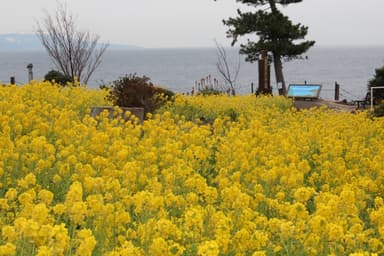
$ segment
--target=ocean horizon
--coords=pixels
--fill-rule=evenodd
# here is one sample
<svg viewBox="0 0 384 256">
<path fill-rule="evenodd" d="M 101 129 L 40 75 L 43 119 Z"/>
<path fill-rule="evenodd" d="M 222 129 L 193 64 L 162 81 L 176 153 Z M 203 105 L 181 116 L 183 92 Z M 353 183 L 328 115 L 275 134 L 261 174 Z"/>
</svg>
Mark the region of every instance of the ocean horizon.
<svg viewBox="0 0 384 256">
<path fill-rule="evenodd" d="M 148 76 L 155 85 L 164 87 L 179 93 L 190 93 L 196 82 L 205 77 L 210 76 L 224 83 L 216 67 L 217 59 L 217 48 L 176 48 L 154 49 L 143 48 L 131 50 L 107 50 L 99 67 L 89 81 L 88 86 L 92 88 L 97 88 L 103 84 L 107 84 L 125 75 L 135 73 L 140 76 Z M 295 60 L 283 63 L 283 68 L 286 84 L 322 84 L 320 97 L 326 99 L 333 99 L 335 82 L 339 83 L 341 88 L 340 95 L 341 99 L 351 100 L 364 98 L 367 91 L 367 83 L 374 76 L 375 69 L 384 65 L 384 46 L 325 46 L 319 47 L 315 46 L 306 53 L 304 60 Z M 41 80 L 51 69 L 56 69 L 45 51 L 16 51 L 14 52 L 0 52 L 0 81 L 8 84 L 10 77 L 15 77 L 16 84 L 25 84 L 28 80 L 28 72 L 26 66 L 32 62 L 34 79 Z M 258 83 L 258 64 L 245 62 L 243 55 L 238 55 L 238 48 L 227 48 L 228 61 L 235 67 L 240 57 L 240 70 L 236 84 L 236 91 L 240 94 L 247 94 L 251 92 L 251 82 L 256 88 Z M 276 83 L 272 64 L 271 75 L 271 82 L 274 92 L 277 92 Z"/>
</svg>

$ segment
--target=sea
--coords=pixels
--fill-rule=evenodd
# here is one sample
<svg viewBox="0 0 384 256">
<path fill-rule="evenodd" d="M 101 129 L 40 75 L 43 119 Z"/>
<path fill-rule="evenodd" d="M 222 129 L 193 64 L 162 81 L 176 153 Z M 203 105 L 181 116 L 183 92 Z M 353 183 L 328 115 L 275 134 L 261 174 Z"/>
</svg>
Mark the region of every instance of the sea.
<svg viewBox="0 0 384 256">
<path fill-rule="evenodd" d="M 218 53 L 217 48 L 178 48 L 176 49 L 146 49 L 124 50 L 107 50 L 100 65 L 88 82 L 89 88 L 97 88 L 101 85 L 106 85 L 128 74 L 135 74 L 149 77 L 152 83 L 169 89 L 179 93 L 190 93 L 199 81 L 210 76 L 211 80 L 217 79 L 223 85 L 224 81 L 217 69 Z M 284 61 L 283 70 L 287 85 L 292 84 L 322 84 L 320 97 L 324 99 L 333 99 L 335 83 L 340 84 L 340 99 L 355 100 L 364 98 L 366 94 L 368 81 L 374 77 L 375 69 L 384 65 L 384 47 L 313 47 L 299 60 Z M 35 80 L 41 80 L 47 72 L 56 68 L 45 51 L 0 52 L 0 81 L 7 84 L 11 77 L 15 77 L 16 83 L 22 85 L 28 81 L 28 75 L 27 64 L 33 64 L 33 75 Z M 226 48 L 227 61 L 233 74 L 240 62 L 240 69 L 235 83 L 236 93 L 241 94 L 251 94 L 251 83 L 256 90 L 258 82 L 258 63 L 250 63 L 245 61 L 245 56 L 239 54 L 239 48 Z M 278 92 L 274 76 L 273 64 L 270 76 L 274 94 Z"/>
</svg>

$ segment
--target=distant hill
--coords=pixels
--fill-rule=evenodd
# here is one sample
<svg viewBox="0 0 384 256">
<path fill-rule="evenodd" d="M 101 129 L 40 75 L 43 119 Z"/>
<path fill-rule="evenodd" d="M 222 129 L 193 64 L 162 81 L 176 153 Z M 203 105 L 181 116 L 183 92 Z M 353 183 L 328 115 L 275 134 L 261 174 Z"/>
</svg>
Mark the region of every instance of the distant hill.
<svg viewBox="0 0 384 256">
<path fill-rule="evenodd" d="M 35 34 L 19 34 L 15 33 L 13 34 L 0 34 L 0 51 L 21 51 L 40 50 L 44 49 L 39 40 Z M 143 49 L 142 47 L 130 45 L 118 44 L 110 44 L 108 50 L 128 50 Z"/>
</svg>

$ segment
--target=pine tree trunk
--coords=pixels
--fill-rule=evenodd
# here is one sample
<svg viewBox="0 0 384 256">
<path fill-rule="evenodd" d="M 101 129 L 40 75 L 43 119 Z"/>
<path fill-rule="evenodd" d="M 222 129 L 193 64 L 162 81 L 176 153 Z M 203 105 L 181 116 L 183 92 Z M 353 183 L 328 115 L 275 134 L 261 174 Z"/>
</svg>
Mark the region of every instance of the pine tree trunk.
<svg viewBox="0 0 384 256">
<path fill-rule="evenodd" d="M 281 85 L 281 91 L 279 87 L 278 89 L 279 91 L 279 95 L 286 95 L 286 87 L 283 72 L 282 68 L 283 69 L 280 55 L 276 53 L 273 53 L 273 58 L 275 73 L 276 81 L 278 85 Z"/>
<path fill-rule="evenodd" d="M 278 88 L 279 95 L 286 95 L 286 87 L 282 69 L 283 69 L 281 59 L 281 55 L 275 52 L 273 52 L 273 58 L 275 73 L 276 81 L 278 85 L 281 85 L 281 88 Z M 269 2 L 272 13 L 277 12 L 277 9 L 275 0 L 269 0 Z"/>
<path fill-rule="evenodd" d="M 277 9 L 276 5 L 275 0 L 269 0 L 269 4 L 272 12 L 276 12 L 277 10 Z"/>
</svg>

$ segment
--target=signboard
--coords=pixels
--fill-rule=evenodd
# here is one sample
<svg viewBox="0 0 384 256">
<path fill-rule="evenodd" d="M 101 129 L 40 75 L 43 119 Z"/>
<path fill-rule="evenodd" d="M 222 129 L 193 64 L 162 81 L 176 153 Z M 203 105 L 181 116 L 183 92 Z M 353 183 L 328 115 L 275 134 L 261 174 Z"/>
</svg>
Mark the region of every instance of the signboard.
<svg viewBox="0 0 384 256">
<path fill-rule="evenodd" d="M 298 98 L 308 98 L 315 99 L 319 98 L 320 91 L 322 86 L 318 84 L 290 84 L 288 90 L 287 96 L 289 97 Z"/>
</svg>

